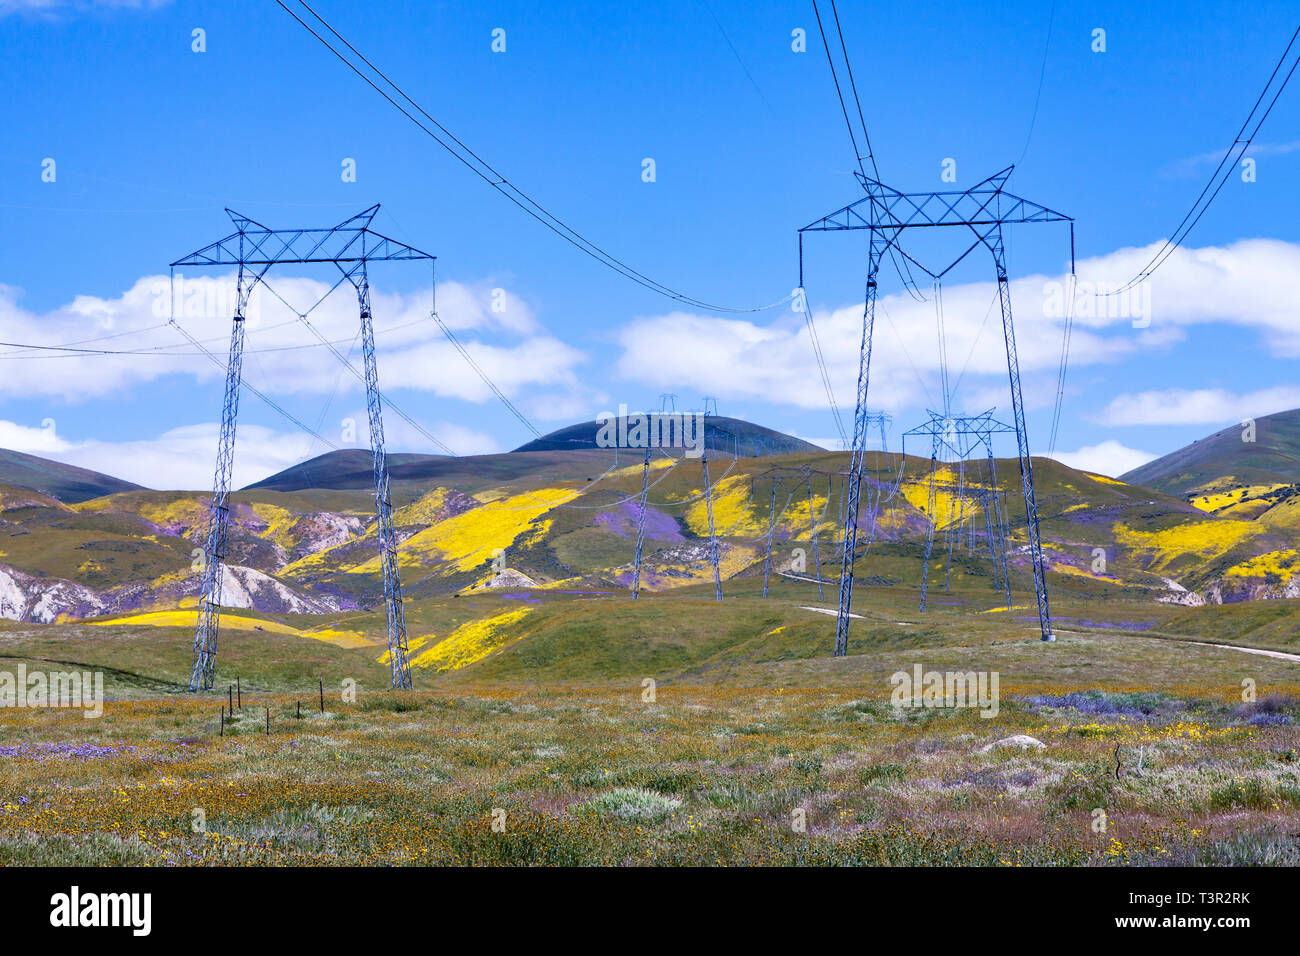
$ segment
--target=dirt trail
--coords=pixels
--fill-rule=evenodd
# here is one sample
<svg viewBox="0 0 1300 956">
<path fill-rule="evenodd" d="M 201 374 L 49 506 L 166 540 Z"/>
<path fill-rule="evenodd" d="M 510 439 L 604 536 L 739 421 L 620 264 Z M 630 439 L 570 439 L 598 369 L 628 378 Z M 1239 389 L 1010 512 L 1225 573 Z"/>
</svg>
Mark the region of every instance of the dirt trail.
<svg viewBox="0 0 1300 956">
<path fill-rule="evenodd" d="M 1232 649 L 1247 653 L 1291 661 L 1300 662 L 1300 655 L 1265 649 L 1207 642 L 1185 641 L 1181 643 L 1187 643 L 1211 647 Z"/>
</svg>

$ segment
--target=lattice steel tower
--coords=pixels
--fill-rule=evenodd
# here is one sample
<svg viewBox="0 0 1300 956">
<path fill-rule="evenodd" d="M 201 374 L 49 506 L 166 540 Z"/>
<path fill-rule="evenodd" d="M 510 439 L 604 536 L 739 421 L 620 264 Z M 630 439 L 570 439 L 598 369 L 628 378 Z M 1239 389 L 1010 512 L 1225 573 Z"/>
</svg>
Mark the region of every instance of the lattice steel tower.
<svg viewBox="0 0 1300 956">
<path fill-rule="evenodd" d="M 861 173 L 855 173 L 867 196 L 799 230 L 800 273 L 799 288 L 803 288 L 803 241 L 805 232 L 867 230 L 869 237 L 866 290 L 849 483 L 842 556 L 835 651 L 836 656 L 847 654 L 860 488 L 867 427 L 867 402 L 873 332 L 880 266 L 883 256 L 896 252 L 937 280 L 981 244 L 991 253 L 996 272 L 1022 484 L 1042 641 L 1054 641 L 1039 532 L 1030 450 L 1028 442 L 1002 231 L 1004 224 L 1062 222 L 1071 223 L 1071 257 L 1073 261 L 1073 218 L 1004 191 L 1013 165 L 968 189 L 936 192 L 903 193 Z M 908 228 L 956 227 L 970 230 L 975 240 L 950 266 L 933 273 L 899 248 L 899 239 Z"/>
<path fill-rule="evenodd" d="M 245 313 L 250 295 L 274 265 L 333 264 L 342 275 L 335 287 L 346 279 L 355 289 L 359 308 L 374 487 L 377 534 L 383 585 L 391 679 L 394 688 L 411 687 L 408 643 L 394 531 L 370 303 L 367 263 L 381 261 L 433 261 L 436 257 L 370 230 L 378 204 L 334 227 L 274 230 L 228 209 L 236 232 L 172 263 L 171 267 L 237 266 L 237 294 L 228 361 L 213 494 L 209 509 L 190 690 L 210 689 L 214 683 L 222 594 L 223 567 L 226 557 L 237 415 L 245 331 Z"/>
</svg>

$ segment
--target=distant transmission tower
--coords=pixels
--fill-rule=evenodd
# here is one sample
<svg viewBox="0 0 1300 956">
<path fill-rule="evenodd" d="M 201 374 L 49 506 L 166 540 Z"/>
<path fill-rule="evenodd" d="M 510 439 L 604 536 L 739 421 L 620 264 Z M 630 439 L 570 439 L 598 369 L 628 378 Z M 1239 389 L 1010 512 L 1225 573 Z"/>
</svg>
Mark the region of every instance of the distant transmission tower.
<svg viewBox="0 0 1300 956">
<path fill-rule="evenodd" d="M 228 209 L 236 232 L 172 263 L 171 267 L 237 266 L 237 287 L 213 493 L 209 509 L 190 690 L 211 689 L 214 683 L 222 594 L 223 567 L 226 557 L 237 414 L 244 342 L 245 313 L 251 293 L 274 265 L 332 264 L 355 289 L 359 307 L 379 549 L 387 625 L 387 639 L 392 685 L 396 688 L 411 688 L 408 644 L 394 530 L 371 314 L 367 263 L 381 261 L 434 261 L 435 257 L 370 230 L 370 224 L 379 208 L 377 204 L 334 227 L 274 230 Z"/>
<path fill-rule="evenodd" d="M 926 610 L 930 567 L 935 536 L 940 520 L 937 507 L 939 468 L 946 466 L 956 473 L 955 494 L 947 493 L 949 506 L 943 522 L 947 547 L 947 575 L 950 584 L 953 546 L 959 547 L 968 503 L 981 508 L 984 514 L 986 544 L 993 569 L 993 588 L 1004 592 L 1010 607 L 1009 582 L 1007 576 L 1005 524 L 998 497 L 998 482 L 992 444 L 994 434 L 1011 433 L 1015 429 L 993 419 L 991 409 L 979 415 L 959 416 L 928 410 L 928 421 L 903 433 L 904 451 L 907 437 L 921 436 L 930 438 L 930 466 L 927 489 L 927 528 L 922 570 L 920 610 Z M 966 480 L 966 462 L 982 453 L 986 460 L 988 488 L 972 483 L 968 491 Z M 952 514 L 955 503 L 957 515 Z"/>
<path fill-rule="evenodd" d="M 1013 165 L 964 191 L 902 193 L 860 172 L 854 172 L 867 196 L 799 230 L 800 264 L 799 288 L 804 288 L 803 241 L 805 232 L 866 230 L 869 234 L 868 265 L 848 496 L 845 520 L 835 650 L 837 657 L 847 654 L 861 479 L 865 446 L 869 377 L 879 269 L 883 257 L 897 253 L 937 280 L 981 244 L 993 257 L 997 279 L 1028 534 L 1042 641 L 1054 641 L 1049 607 L 1010 298 L 1002 229 L 1008 224 L 1062 222 L 1071 223 L 1071 254 L 1073 274 L 1073 221 L 1070 217 L 1004 191 Z M 974 241 L 951 265 L 934 273 L 900 250 L 898 243 L 905 230 L 920 227 L 956 227 L 973 235 Z"/>
<path fill-rule="evenodd" d="M 809 509 L 809 534 L 813 548 L 815 575 L 820 600 L 825 598 L 821 570 L 818 530 L 819 521 L 815 513 L 813 479 L 815 475 L 827 478 L 827 508 L 829 504 L 834 474 L 813 471 L 811 464 L 793 468 L 772 468 L 754 477 L 752 481 L 767 480 L 771 482 L 771 498 L 769 516 L 769 526 L 766 537 L 766 552 L 764 564 L 763 597 L 768 597 L 777 509 L 776 505 L 778 489 L 788 490 L 787 506 L 794 495 L 806 489 Z"/>
<path fill-rule="evenodd" d="M 723 600 L 720 572 L 719 557 L 719 549 L 716 533 L 713 504 L 712 489 L 708 465 L 709 458 L 706 445 L 701 457 L 702 474 L 705 491 L 706 508 L 709 537 L 709 555 L 715 587 L 715 599 L 720 602 Z"/>
<path fill-rule="evenodd" d="M 642 486 L 640 492 L 632 590 L 632 598 L 636 600 L 639 596 L 645 525 L 645 519 L 647 504 L 651 458 L 651 445 L 647 443 L 643 466 Z"/>
</svg>

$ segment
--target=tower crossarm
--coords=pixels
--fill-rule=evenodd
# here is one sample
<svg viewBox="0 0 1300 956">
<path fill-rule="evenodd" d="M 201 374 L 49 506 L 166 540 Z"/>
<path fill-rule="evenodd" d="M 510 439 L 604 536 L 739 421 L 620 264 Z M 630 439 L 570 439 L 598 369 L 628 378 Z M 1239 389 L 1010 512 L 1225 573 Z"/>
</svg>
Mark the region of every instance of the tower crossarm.
<svg viewBox="0 0 1300 956">
<path fill-rule="evenodd" d="M 1009 167 L 967 190 L 904 193 L 871 179 L 863 180 L 869 195 L 803 227 L 799 232 L 822 231 L 866 230 L 893 233 L 906 228 L 949 226 L 972 227 L 1041 222 L 1074 221 L 1071 217 L 1035 202 L 1005 191 L 1005 182 L 1014 167 Z"/>
<path fill-rule="evenodd" d="M 378 203 L 365 211 L 333 227 L 274 230 L 229 209 L 225 210 L 237 227 L 237 231 L 171 263 L 172 267 L 240 265 L 244 266 L 391 261 L 432 260 L 436 257 L 370 229 L 369 225 L 379 207 Z"/>
</svg>

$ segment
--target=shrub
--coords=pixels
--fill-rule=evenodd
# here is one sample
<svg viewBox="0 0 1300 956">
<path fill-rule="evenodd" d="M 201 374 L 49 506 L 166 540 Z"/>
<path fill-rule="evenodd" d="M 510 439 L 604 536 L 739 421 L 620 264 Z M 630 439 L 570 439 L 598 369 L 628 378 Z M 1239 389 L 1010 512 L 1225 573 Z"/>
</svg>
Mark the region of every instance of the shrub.
<svg viewBox="0 0 1300 956">
<path fill-rule="evenodd" d="M 663 795 L 655 791 L 639 788 L 619 788 L 597 796 L 583 805 L 583 809 L 600 816 L 645 822 L 660 822 L 681 806 L 681 800 Z"/>
</svg>

